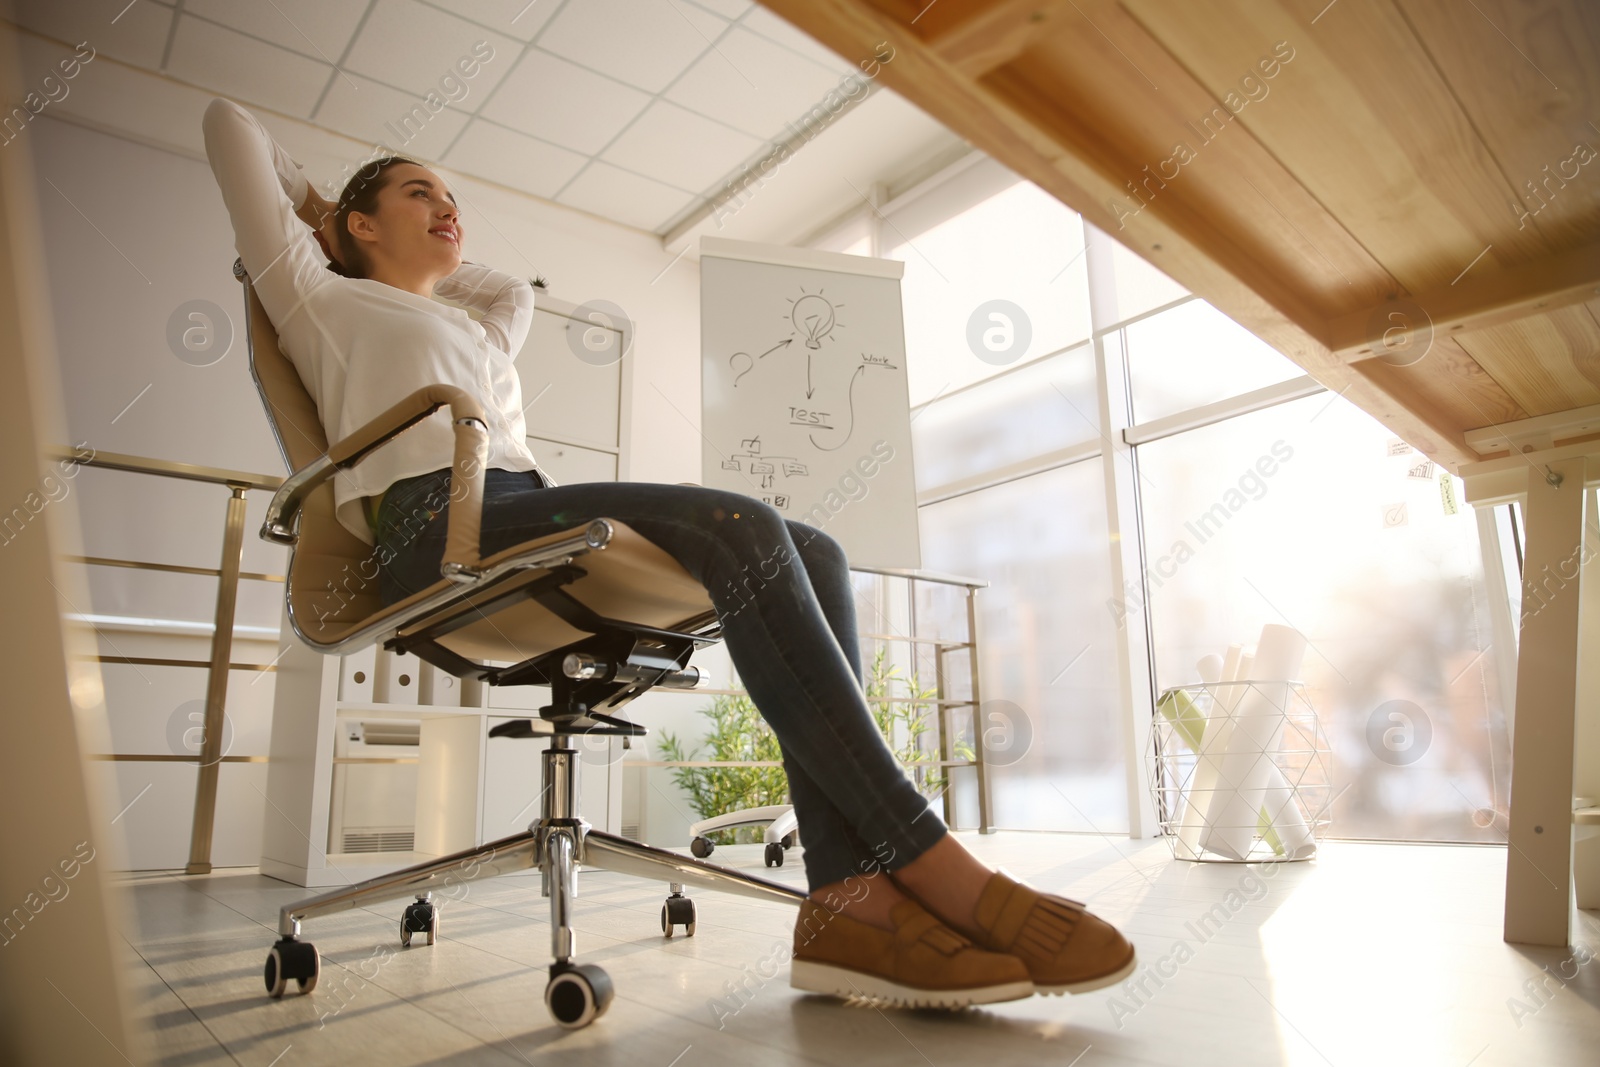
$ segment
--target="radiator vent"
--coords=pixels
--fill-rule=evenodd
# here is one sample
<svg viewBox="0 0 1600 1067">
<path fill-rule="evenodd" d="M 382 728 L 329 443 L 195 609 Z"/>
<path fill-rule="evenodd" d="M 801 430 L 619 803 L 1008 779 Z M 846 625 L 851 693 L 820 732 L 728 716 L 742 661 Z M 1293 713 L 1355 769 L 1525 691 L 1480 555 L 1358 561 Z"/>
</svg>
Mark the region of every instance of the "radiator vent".
<svg viewBox="0 0 1600 1067">
<path fill-rule="evenodd" d="M 414 850 L 414 828 L 396 829 L 351 828 L 344 831 L 342 852 L 349 853 L 369 853 Z"/>
<path fill-rule="evenodd" d="M 640 840 L 640 830 L 639 823 L 623 823 L 621 827 L 621 835 L 625 838 L 636 841 Z"/>
</svg>

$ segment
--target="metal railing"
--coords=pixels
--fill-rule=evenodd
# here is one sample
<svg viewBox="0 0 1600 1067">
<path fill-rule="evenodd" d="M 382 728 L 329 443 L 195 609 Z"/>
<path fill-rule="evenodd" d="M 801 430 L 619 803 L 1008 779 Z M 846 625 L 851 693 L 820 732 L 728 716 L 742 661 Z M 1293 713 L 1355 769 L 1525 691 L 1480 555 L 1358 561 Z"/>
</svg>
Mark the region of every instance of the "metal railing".
<svg viewBox="0 0 1600 1067">
<path fill-rule="evenodd" d="M 869 635 L 879 639 L 907 641 L 913 646 L 926 645 L 934 648 L 935 690 L 937 695 L 939 767 L 952 767 L 970 763 L 975 769 L 980 834 L 993 833 L 990 786 L 984 747 L 980 669 L 980 617 L 977 601 L 977 591 L 990 585 L 989 581 L 933 571 L 852 566 L 854 571 L 907 579 L 906 592 L 911 634 L 916 635 L 916 586 L 919 581 L 956 586 L 964 588 L 967 630 L 965 641 L 898 635 Z M 946 699 L 945 655 L 962 649 L 968 652 L 970 697 L 965 701 Z M 955 760 L 950 716 L 951 708 L 970 704 L 973 730 L 973 760 Z M 941 795 L 944 821 L 955 826 L 953 800 L 948 785 Z"/>
<path fill-rule="evenodd" d="M 77 451 L 55 446 L 49 456 L 90 467 L 226 486 L 230 491 L 224 511 L 221 559 L 217 569 L 97 556 L 62 555 L 65 560 L 82 564 L 218 577 L 210 657 L 206 660 L 97 655 L 96 662 L 207 668 L 208 674 L 201 750 L 198 756 L 147 754 L 90 754 L 89 759 L 138 762 L 187 762 L 196 758 L 199 764 L 187 874 L 210 874 L 220 763 L 264 763 L 267 757 L 222 755 L 229 670 L 276 671 L 275 664 L 233 663 L 231 659 L 238 586 L 241 579 L 285 583 L 286 575 L 241 571 L 247 491 L 277 492 L 284 478 L 110 452 L 97 452 L 85 459 Z M 915 584 L 920 581 L 964 587 L 968 633 L 965 642 L 893 634 L 862 634 L 873 639 L 934 647 L 940 759 L 930 764 L 942 767 L 975 766 L 980 832 L 991 833 L 989 786 L 983 750 L 976 590 L 988 586 L 987 581 L 928 571 L 852 566 L 851 571 L 907 579 L 908 604 L 915 634 Z M 963 649 L 968 651 L 971 695 L 967 700 L 945 699 L 944 655 Z M 974 760 L 953 759 L 949 711 L 961 705 L 973 708 Z M 947 789 L 943 795 L 945 821 L 952 820 L 951 800 Z"/>
<path fill-rule="evenodd" d="M 208 675 L 201 747 L 198 757 L 143 754 L 90 754 L 90 759 L 143 762 L 187 762 L 196 758 L 199 764 L 187 874 L 210 873 L 220 763 L 266 762 L 263 756 L 225 756 L 221 752 L 229 670 L 276 671 L 275 664 L 244 664 L 231 661 L 238 586 L 241 579 L 284 583 L 287 576 L 241 571 L 246 507 L 244 493 L 253 490 L 276 492 L 284 478 L 110 452 L 97 452 L 85 459 L 77 451 L 58 447 L 50 449 L 51 458 L 71 461 L 79 465 L 226 486 L 230 492 L 225 504 L 221 558 L 217 569 L 94 556 L 62 555 L 70 563 L 218 577 L 210 657 L 206 660 L 96 655 L 96 662 L 207 668 Z"/>
</svg>

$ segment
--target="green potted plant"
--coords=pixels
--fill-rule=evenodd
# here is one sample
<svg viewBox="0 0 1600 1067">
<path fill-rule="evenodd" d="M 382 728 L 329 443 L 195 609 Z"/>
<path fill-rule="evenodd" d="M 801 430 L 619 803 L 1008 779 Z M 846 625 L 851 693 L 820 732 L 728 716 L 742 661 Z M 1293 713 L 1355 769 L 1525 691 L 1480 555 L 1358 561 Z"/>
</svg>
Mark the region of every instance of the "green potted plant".
<svg viewBox="0 0 1600 1067">
<path fill-rule="evenodd" d="M 710 760 L 746 762 L 782 760 L 778 740 L 747 694 L 714 696 L 711 706 L 699 712 L 711 721 L 711 730 L 704 739 L 711 752 L 701 757 L 699 748 L 686 755 L 679 739 L 670 732 L 662 731 L 661 750 L 668 761 Z M 781 766 L 764 767 L 673 767 L 674 782 L 688 794 L 691 805 L 702 819 L 752 807 L 789 803 L 787 775 Z M 748 826 L 733 828 L 708 835 L 713 843 L 727 844 L 742 841 L 761 841 L 762 828 Z"/>
<path fill-rule="evenodd" d="M 914 671 L 908 680 L 887 660 L 887 648 L 880 644 L 864 681 L 865 696 L 877 727 L 908 776 L 924 796 L 935 797 L 945 789 L 949 776 L 936 765 L 940 755 L 923 747 L 923 735 L 934 726 L 929 716 L 937 713 L 936 691 L 922 687 Z M 665 760 L 676 762 L 700 760 L 743 762 L 781 761 L 779 742 L 747 694 L 717 696 L 699 712 L 710 720 L 711 728 L 703 741 L 710 752 L 703 757 L 698 747 L 686 755 L 683 743 L 671 732 L 662 732 L 660 747 Z M 782 767 L 673 767 L 673 778 L 701 819 L 754 807 L 789 803 L 787 775 Z M 708 834 L 713 844 L 762 841 L 763 828 L 749 825 Z M 972 746 L 958 736 L 952 741 L 955 758 L 972 759 Z"/>
<path fill-rule="evenodd" d="M 941 793 L 947 786 L 948 774 L 938 766 L 939 752 L 924 747 L 922 737 L 935 725 L 930 717 L 937 715 L 937 691 L 922 687 L 915 672 L 907 679 L 900 676 L 898 668 L 887 661 L 887 646 L 880 645 L 867 672 L 864 684 L 866 698 L 879 729 L 894 754 L 920 792 L 930 798 Z M 954 759 L 973 759 L 975 754 L 970 744 L 958 735 L 951 740 Z M 897 685 L 903 689 L 903 693 L 895 693 Z"/>
</svg>

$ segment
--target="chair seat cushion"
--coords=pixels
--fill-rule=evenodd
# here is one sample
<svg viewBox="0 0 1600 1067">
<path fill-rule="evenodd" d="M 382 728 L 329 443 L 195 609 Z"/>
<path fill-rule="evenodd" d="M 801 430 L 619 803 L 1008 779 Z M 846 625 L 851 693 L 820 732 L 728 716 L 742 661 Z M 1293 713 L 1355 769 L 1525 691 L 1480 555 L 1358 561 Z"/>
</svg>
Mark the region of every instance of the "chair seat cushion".
<svg viewBox="0 0 1600 1067">
<path fill-rule="evenodd" d="M 714 611 L 708 592 L 671 555 L 622 522 L 608 519 L 614 530 L 608 546 L 573 557 L 573 564 L 587 573 L 564 588 L 567 593 L 600 616 L 669 630 Z M 530 597 L 492 612 L 440 638 L 438 644 L 474 661 L 522 662 L 589 636 L 563 621 Z M 385 618 L 402 616 L 439 590 L 456 586 L 442 577 L 436 583 L 363 618 L 344 622 L 325 636 L 315 631 L 310 636 L 330 644 L 361 626 Z M 527 568 L 465 597 L 465 604 L 478 605 L 549 575 L 549 568 Z M 491 566 L 584 530 L 586 524 L 510 547 L 485 558 L 484 565 Z M 460 613 L 464 603 L 456 601 L 396 630 L 403 636 Z"/>
</svg>

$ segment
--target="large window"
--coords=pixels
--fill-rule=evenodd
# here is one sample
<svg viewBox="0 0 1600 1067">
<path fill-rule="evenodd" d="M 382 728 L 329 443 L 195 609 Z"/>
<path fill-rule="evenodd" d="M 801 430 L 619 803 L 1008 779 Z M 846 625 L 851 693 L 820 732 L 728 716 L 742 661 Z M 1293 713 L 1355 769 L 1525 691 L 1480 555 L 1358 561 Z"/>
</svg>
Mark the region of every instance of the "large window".
<svg viewBox="0 0 1600 1067">
<path fill-rule="evenodd" d="M 1107 565 L 1105 495 L 1099 463 L 1086 460 L 922 507 L 920 514 L 924 567 L 985 579 L 992 584 L 979 592 L 981 649 L 979 718 L 988 748 L 993 824 L 1005 828 L 1126 833 L 1128 824 L 1126 767 L 1115 676 L 1115 625 L 1103 607 L 1112 594 Z M 976 796 L 954 779 L 959 824 L 977 823 Z M 944 618 L 934 628 L 937 633 L 962 633 L 961 620 Z"/>
<path fill-rule="evenodd" d="M 1131 324 L 1122 332 L 1126 343 L 1136 422 L 1145 422 L 1239 395 L 1261 387 L 1301 376 L 1305 371 L 1203 300 L 1195 299 Z"/>
<path fill-rule="evenodd" d="M 1030 183 L 1016 182 L 954 216 L 925 227 L 927 203 L 887 213 L 882 232 L 885 256 L 905 262 L 903 295 L 911 405 L 915 405 L 973 384 L 1016 365 L 1086 341 L 1091 332 L 1080 216 Z M 971 341 L 974 315 L 978 316 L 978 350 Z M 1021 312 L 996 305 L 1002 300 Z M 986 339 L 984 331 L 1000 331 Z"/>
<path fill-rule="evenodd" d="M 1505 810 L 1509 780 L 1509 749 L 1496 656 L 1486 654 L 1492 641 L 1492 617 L 1474 514 L 1452 477 L 1394 439 L 1393 433 L 1348 402 L 1323 393 L 1140 446 L 1139 453 L 1150 620 L 1158 688 L 1200 681 L 1195 662 L 1206 653 L 1223 654 L 1231 643 L 1254 645 L 1264 622 L 1294 626 L 1309 642 L 1303 672 L 1309 698 L 1331 740 L 1335 791 L 1330 832 L 1339 837 L 1502 842 L 1492 813 Z"/>
<path fill-rule="evenodd" d="M 857 252 L 877 245 L 906 264 L 903 287 L 923 567 L 990 581 L 981 595 L 983 702 L 976 724 L 991 744 L 992 820 L 999 827 L 1124 833 L 1130 826 L 1130 779 L 1142 790 L 1149 754 L 1127 751 L 1134 724 L 1117 684 L 1116 663 L 1129 656 L 1135 686 L 1156 692 L 1199 679 L 1199 657 L 1257 643 L 1264 623 L 1292 625 L 1310 642 L 1301 677 L 1333 747 L 1332 836 L 1443 841 L 1503 841 L 1509 777 L 1505 666 L 1515 652 L 1492 648 L 1494 631 L 1515 633 L 1515 589 L 1508 607 L 1502 559 L 1514 559 L 1508 512 L 1484 524 L 1493 560 L 1486 576 L 1478 522 L 1458 483 L 1357 408 L 1325 390 L 1255 411 L 1229 400 L 1304 375 L 1301 368 L 1029 183 L 997 180 L 989 163 L 830 239 Z M 991 300 L 1008 300 L 1026 318 L 1031 341 L 1009 361 L 990 358 L 970 341 L 973 313 Z M 1097 344 L 1111 354 L 1107 367 L 1126 367 L 1130 411 L 1115 411 L 1095 368 Z M 924 631 L 962 633 L 958 602 L 929 602 L 918 607 Z M 1137 478 L 1107 464 L 1105 452 L 1128 423 Z M 955 775 L 952 791 L 959 825 L 977 820 L 970 776 Z M 1106 502 L 1122 493 L 1119 515 L 1139 515 L 1139 528 L 1112 543 Z M 1203 409 L 1196 427 L 1167 435 L 1158 421 Z M 1131 584 L 1111 589 L 1113 560 L 1121 561 Z M 1149 634 L 1149 662 L 1128 633 Z"/>
<path fill-rule="evenodd" d="M 1086 441 L 1097 441 L 1100 428 L 1095 369 L 1091 347 L 1085 345 L 1039 360 L 916 410 L 911 424 L 916 481 L 919 491 L 935 490 L 988 475 L 1004 475 L 1016 467 Z"/>
<path fill-rule="evenodd" d="M 1127 772 L 1112 665 L 1115 630 L 1102 608 L 1110 590 L 1104 481 L 1097 455 L 1101 435 L 1081 219 L 1035 186 L 973 167 L 945 188 L 885 216 L 881 232 L 889 257 L 901 259 L 918 494 L 945 497 L 920 508 L 923 568 L 977 577 L 992 583 L 979 593 L 982 701 L 977 720 L 988 748 L 994 825 L 1013 828 L 1113 832 L 1128 831 Z M 965 604 L 929 593 L 919 608 L 920 623 L 938 633 L 963 633 Z M 971 775 L 953 775 L 952 798 L 958 825 L 977 823 L 977 797 Z M 980 330 L 1000 325 L 1027 339 L 1013 350 L 996 352 L 971 336 L 975 312 Z M 965 666 L 952 656 L 950 683 L 965 692 Z M 998 320 L 985 317 L 983 309 L 997 299 L 1011 304 Z M 970 740 L 974 721 L 957 719 Z"/>
</svg>

